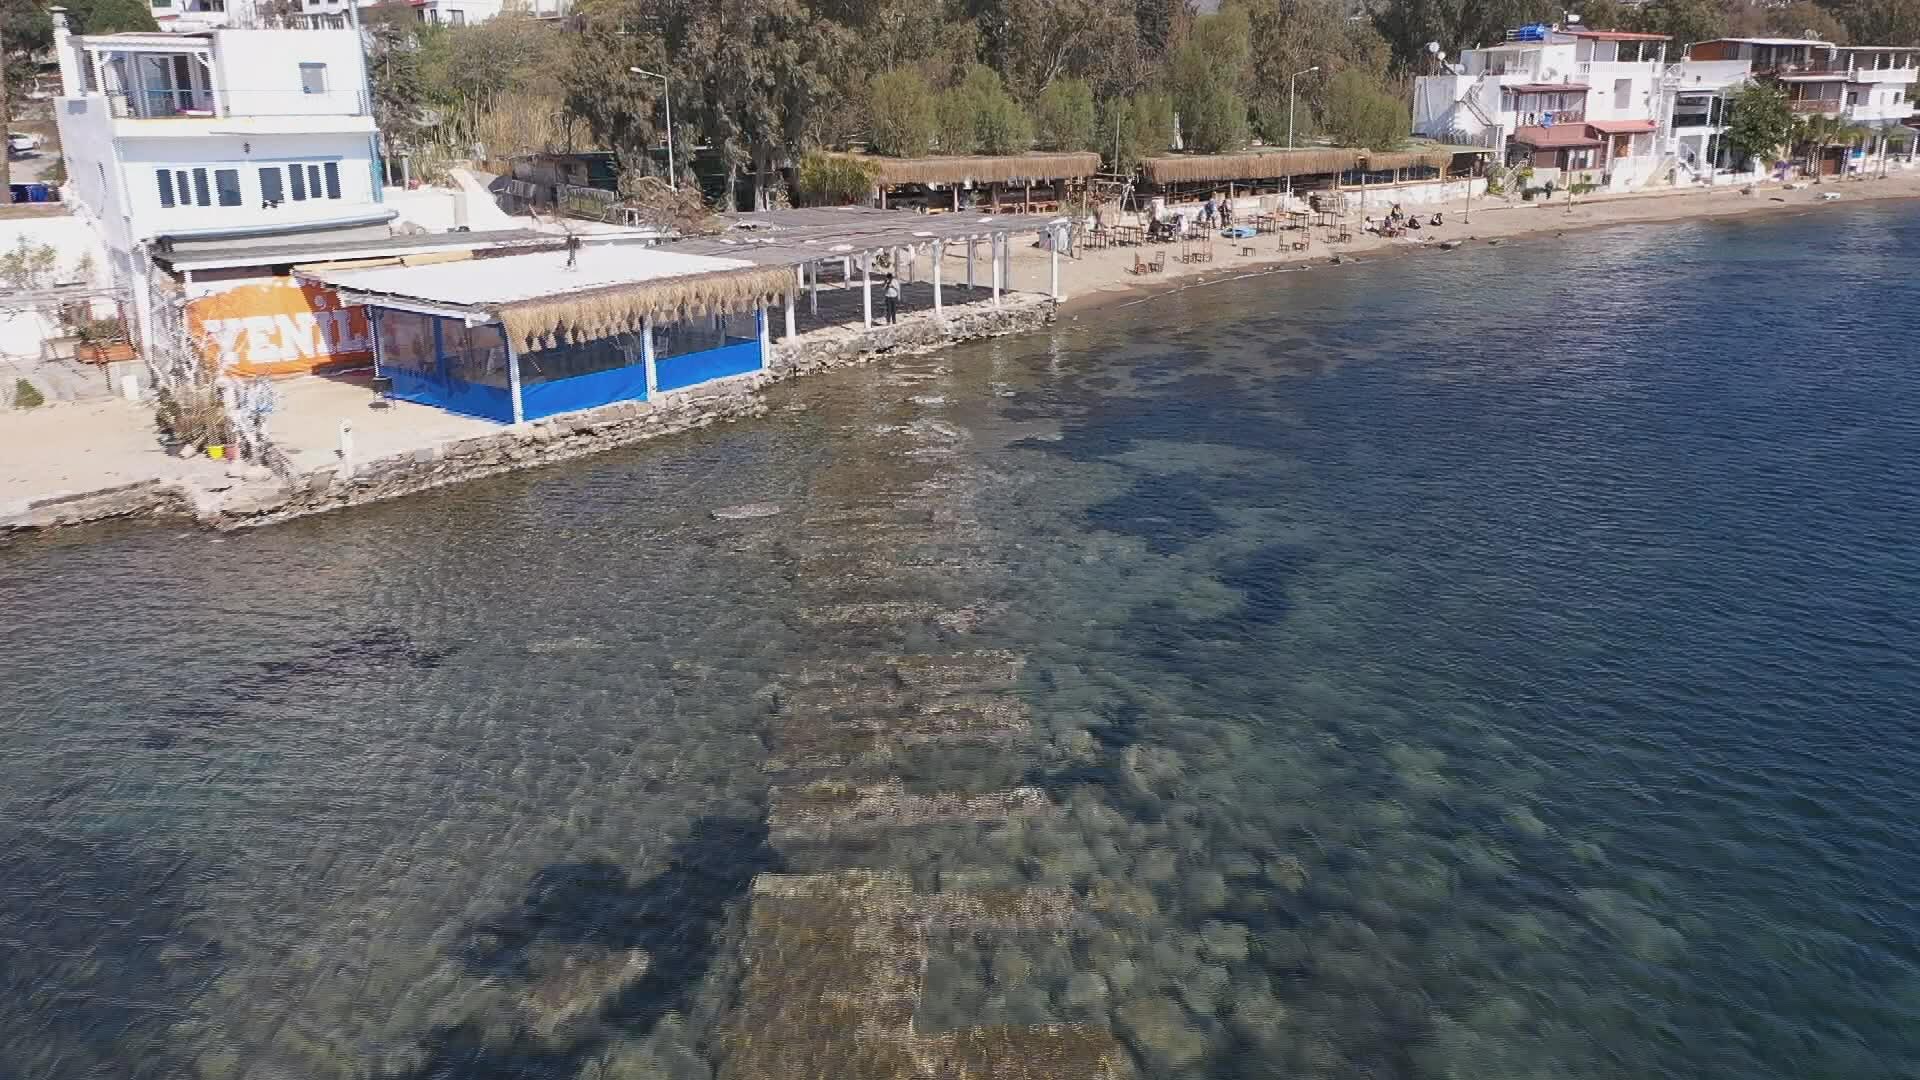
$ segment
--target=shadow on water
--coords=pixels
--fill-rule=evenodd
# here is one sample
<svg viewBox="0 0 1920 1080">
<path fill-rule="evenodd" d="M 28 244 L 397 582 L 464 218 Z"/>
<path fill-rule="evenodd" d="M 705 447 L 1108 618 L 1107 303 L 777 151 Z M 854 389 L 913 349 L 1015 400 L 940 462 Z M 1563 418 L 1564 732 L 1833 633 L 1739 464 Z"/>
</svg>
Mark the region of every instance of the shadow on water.
<svg viewBox="0 0 1920 1080">
<path fill-rule="evenodd" d="M 0 1010 L 0 1076 L 172 1077 L 187 1074 L 190 1062 L 178 1036 L 190 1008 L 222 967 L 221 947 L 198 930 L 199 909 L 187 896 L 197 867 L 189 855 L 109 839 L 87 842 L 0 826 L 0 985 L 0 1000 L 35 1004 L 35 1008 Z"/>
<path fill-rule="evenodd" d="M 521 1027 L 503 1036 L 475 1019 L 441 1029 L 429 1036 L 425 1058 L 401 1076 L 413 1080 L 573 1077 L 614 1040 L 644 1039 L 671 1011 L 685 1012 L 720 949 L 729 911 L 747 892 L 757 874 L 780 869 L 763 820 L 711 817 L 696 820 L 688 836 L 674 846 L 666 870 L 636 885 L 622 868 L 603 859 L 557 864 L 536 872 L 519 907 L 473 924 L 457 956 L 468 973 L 526 987 L 541 976 L 551 956 L 614 955 L 641 949 L 649 960 L 644 975 L 608 995 L 587 1021 L 548 1037 Z"/>
</svg>

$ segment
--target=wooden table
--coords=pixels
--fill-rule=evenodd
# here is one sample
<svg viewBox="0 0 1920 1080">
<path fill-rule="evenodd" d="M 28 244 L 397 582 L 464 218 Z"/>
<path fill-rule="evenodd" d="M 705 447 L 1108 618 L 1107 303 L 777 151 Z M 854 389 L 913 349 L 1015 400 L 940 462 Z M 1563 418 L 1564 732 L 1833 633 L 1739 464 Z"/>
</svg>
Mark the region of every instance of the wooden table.
<svg viewBox="0 0 1920 1080">
<path fill-rule="evenodd" d="M 1130 225 L 1117 225 L 1112 228 L 1115 242 L 1122 245 L 1139 246 L 1145 243 L 1146 230 L 1144 226 Z"/>
</svg>

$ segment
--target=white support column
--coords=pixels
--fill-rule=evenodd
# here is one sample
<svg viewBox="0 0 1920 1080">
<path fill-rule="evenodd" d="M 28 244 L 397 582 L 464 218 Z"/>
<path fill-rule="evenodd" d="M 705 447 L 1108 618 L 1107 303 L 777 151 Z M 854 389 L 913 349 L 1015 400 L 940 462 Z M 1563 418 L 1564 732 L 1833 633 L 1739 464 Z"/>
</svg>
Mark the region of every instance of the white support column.
<svg viewBox="0 0 1920 1080">
<path fill-rule="evenodd" d="M 1062 241 L 1063 230 L 1056 226 L 1049 229 L 1049 243 L 1051 260 L 1051 297 L 1056 303 L 1061 300 L 1060 284 L 1059 247 Z"/>
<path fill-rule="evenodd" d="M 990 234 L 990 259 L 992 270 L 992 302 L 995 307 L 1001 306 L 1001 294 L 1003 282 L 1003 264 L 999 256 L 999 251 L 1002 240 L 1001 234 Z"/>
<path fill-rule="evenodd" d="M 851 288 L 851 261 L 850 257 L 842 257 L 842 287 L 843 291 Z"/>
<path fill-rule="evenodd" d="M 509 387 L 511 399 L 512 420 L 515 425 L 525 422 L 519 350 L 515 346 L 510 335 L 506 335 L 507 341 Z"/>
<path fill-rule="evenodd" d="M 943 313 L 942 281 L 943 246 L 941 240 L 934 240 L 931 245 L 933 300 L 936 319 L 941 318 Z"/>
<path fill-rule="evenodd" d="M 760 350 L 760 366 L 763 370 L 767 365 L 767 356 L 770 349 L 770 326 L 767 308 L 763 305 L 756 310 L 758 338 Z M 790 303 L 787 311 L 790 317 L 792 311 Z"/>
<path fill-rule="evenodd" d="M 794 286 L 788 290 L 785 300 L 785 324 L 783 340 L 789 340 L 797 335 L 797 294 L 800 283 L 800 278 L 804 272 L 801 268 L 796 268 L 795 272 L 796 276 Z"/>
<path fill-rule="evenodd" d="M 810 316 L 818 318 L 819 269 L 820 265 L 817 261 L 808 263 L 806 268 L 809 286 L 809 302 Z"/>
<path fill-rule="evenodd" d="M 862 252 L 860 257 L 863 276 L 863 290 L 862 301 L 863 327 L 871 329 L 872 325 L 872 295 L 871 252 Z"/>
<path fill-rule="evenodd" d="M 642 335 L 642 352 L 647 396 L 650 400 L 658 394 L 657 366 L 654 339 L 654 322 L 652 316 L 645 316 L 643 320 Z"/>
<path fill-rule="evenodd" d="M 970 294 L 976 285 L 975 268 L 975 257 L 977 245 L 977 238 L 970 235 L 967 239 L 967 286 Z"/>
</svg>

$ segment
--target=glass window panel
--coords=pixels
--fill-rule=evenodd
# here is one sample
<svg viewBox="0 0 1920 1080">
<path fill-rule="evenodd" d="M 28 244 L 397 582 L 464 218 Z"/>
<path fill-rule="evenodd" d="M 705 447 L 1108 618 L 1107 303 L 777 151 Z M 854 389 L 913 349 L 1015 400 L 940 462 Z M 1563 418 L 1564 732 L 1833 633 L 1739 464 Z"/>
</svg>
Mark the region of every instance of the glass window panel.
<svg viewBox="0 0 1920 1080">
<path fill-rule="evenodd" d="M 326 197 L 330 199 L 337 199 L 341 198 L 339 163 L 331 162 L 326 162 L 323 167 L 324 173 Z"/>
<path fill-rule="evenodd" d="M 304 169 L 297 164 L 287 166 L 288 177 L 292 198 L 296 201 L 301 201 L 307 198 Z"/>
<path fill-rule="evenodd" d="M 215 184 L 219 205 L 236 207 L 242 205 L 242 197 L 240 185 L 239 173 L 237 169 L 217 169 L 215 173 Z"/>
<path fill-rule="evenodd" d="M 263 202 L 276 205 L 284 200 L 283 174 L 278 166 L 260 168 L 258 172 Z"/>
<path fill-rule="evenodd" d="M 194 201 L 196 205 L 204 207 L 213 205 L 210 193 L 208 171 L 204 168 L 195 168 L 193 172 L 193 188 L 195 197 Z"/>
<path fill-rule="evenodd" d="M 163 208 L 171 208 L 175 206 L 171 171 L 164 169 L 156 170 L 156 175 L 160 203 Z"/>
</svg>

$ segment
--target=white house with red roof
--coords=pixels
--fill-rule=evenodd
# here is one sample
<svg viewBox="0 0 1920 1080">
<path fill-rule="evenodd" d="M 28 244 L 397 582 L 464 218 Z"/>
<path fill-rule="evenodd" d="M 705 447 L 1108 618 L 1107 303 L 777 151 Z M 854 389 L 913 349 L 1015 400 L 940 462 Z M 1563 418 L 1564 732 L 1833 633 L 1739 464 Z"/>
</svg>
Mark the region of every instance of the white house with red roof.
<svg viewBox="0 0 1920 1080">
<path fill-rule="evenodd" d="M 1663 35 L 1539 26 L 1512 29 L 1502 43 L 1464 51 L 1446 73 L 1416 79 L 1413 113 L 1416 133 L 1450 141 L 1493 146 L 1507 163 L 1532 165 L 1539 180 L 1587 181 L 1614 190 L 1631 190 L 1661 175 L 1668 159 L 1659 136 L 1666 105 L 1662 82 L 1670 38 Z"/>
</svg>

